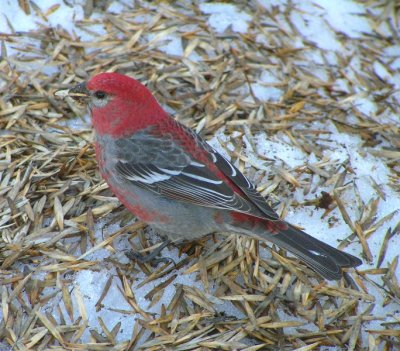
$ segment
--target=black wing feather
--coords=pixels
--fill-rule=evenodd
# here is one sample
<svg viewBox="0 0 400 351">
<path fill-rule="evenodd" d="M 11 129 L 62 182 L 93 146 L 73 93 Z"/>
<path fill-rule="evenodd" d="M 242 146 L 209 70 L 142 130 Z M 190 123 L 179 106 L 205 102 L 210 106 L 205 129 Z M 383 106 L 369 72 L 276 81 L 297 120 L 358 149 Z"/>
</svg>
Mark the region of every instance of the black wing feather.
<svg viewBox="0 0 400 351">
<path fill-rule="evenodd" d="M 257 206 L 258 209 L 262 211 L 266 219 L 273 220 L 277 220 L 280 218 L 277 214 L 268 204 L 263 196 L 257 191 L 255 186 L 231 163 L 222 156 L 218 152 L 214 151 L 214 154 L 216 158 L 216 164 L 219 169 L 228 177 L 246 194 L 253 204 Z"/>
<path fill-rule="evenodd" d="M 162 168 L 149 164 L 135 164 L 118 162 L 116 168 L 118 173 L 128 180 L 141 187 L 177 200 L 184 201 L 203 206 L 225 209 L 233 209 L 242 212 L 251 212 L 252 206 L 244 199 L 238 196 L 222 181 L 209 172 L 206 167 L 202 168 L 190 165 L 183 167 L 174 168 L 170 167 L 166 168 Z"/>
</svg>

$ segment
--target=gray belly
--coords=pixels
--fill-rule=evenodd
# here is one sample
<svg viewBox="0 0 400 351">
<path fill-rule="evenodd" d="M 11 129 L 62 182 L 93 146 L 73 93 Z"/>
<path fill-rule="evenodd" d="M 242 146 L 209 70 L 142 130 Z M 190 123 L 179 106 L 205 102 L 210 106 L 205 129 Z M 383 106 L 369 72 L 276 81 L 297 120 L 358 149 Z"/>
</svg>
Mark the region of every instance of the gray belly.
<svg viewBox="0 0 400 351">
<path fill-rule="evenodd" d="M 195 240 L 218 230 L 213 224 L 213 210 L 208 208 L 194 205 L 191 204 L 169 199 L 163 196 L 135 186 L 133 186 L 134 193 L 142 200 L 139 205 L 146 208 L 157 210 L 157 212 L 169 219 L 167 223 L 163 222 L 154 222 L 148 223 L 161 234 L 167 235 L 171 241 L 191 240 Z"/>
</svg>

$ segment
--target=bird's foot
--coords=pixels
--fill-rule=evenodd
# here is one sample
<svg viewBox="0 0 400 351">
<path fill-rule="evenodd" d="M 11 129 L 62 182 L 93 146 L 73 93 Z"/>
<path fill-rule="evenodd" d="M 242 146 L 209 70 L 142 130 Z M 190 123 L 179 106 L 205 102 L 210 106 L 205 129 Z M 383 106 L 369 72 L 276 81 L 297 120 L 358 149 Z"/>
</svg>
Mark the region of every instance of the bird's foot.
<svg viewBox="0 0 400 351">
<path fill-rule="evenodd" d="M 143 264 L 144 263 L 152 262 L 156 264 L 161 263 L 167 263 L 172 262 L 175 266 L 175 263 L 173 259 L 164 257 L 158 258 L 156 258 L 162 251 L 165 247 L 169 245 L 171 242 L 170 240 L 166 240 L 163 242 L 156 248 L 150 253 L 146 255 L 142 255 L 141 253 L 133 251 L 126 253 L 126 255 L 129 259 L 134 260 L 138 262 Z"/>
</svg>

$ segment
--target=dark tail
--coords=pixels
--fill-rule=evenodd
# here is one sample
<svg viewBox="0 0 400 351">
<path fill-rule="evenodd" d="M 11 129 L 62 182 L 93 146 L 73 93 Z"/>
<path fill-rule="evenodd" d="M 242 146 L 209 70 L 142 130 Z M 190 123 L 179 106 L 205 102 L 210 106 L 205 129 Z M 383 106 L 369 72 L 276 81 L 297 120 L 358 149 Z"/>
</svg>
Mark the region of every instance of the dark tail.
<svg viewBox="0 0 400 351">
<path fill-rule="evenodd" d="M 302 231 L 295 228 L 288 224 L 288 228 L 283 230 L 281 229 L 277 234 L 270 234 L 266 232 L 261 233 L 257 230 L 257 234 L 266 239 L 285 249 L 298 257 L 314 270 L 324 277 L 329 280 L 336 280 L 340 279 L 342 275 L 341 268 L 346 268 L 359 266 L 362 262 L 360 259 L 330 246 L 321 241 L 314 238 Z"/>
</svg>

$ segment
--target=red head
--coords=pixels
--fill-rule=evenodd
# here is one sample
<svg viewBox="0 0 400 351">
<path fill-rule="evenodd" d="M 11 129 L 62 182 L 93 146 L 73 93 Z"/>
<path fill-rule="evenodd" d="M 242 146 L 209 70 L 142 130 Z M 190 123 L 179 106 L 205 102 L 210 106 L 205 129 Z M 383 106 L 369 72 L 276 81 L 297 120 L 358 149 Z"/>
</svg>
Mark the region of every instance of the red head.
<svg viewBox="0 0 400 351">
<path fill-rule="evenodd" d="M 93 125 L 98 134 L 108 134 L 114 137 L 126 136 L 168 117 L 167 113 L 163 110 L 151 93 L 146 87 L 136 80 L 125 75 L 114 73 L 100 73 L 92 78 L 85 84 L 80 84 L 69 91 L 73 93 L 82 93 L 88 96 Z"/>
</svg>

